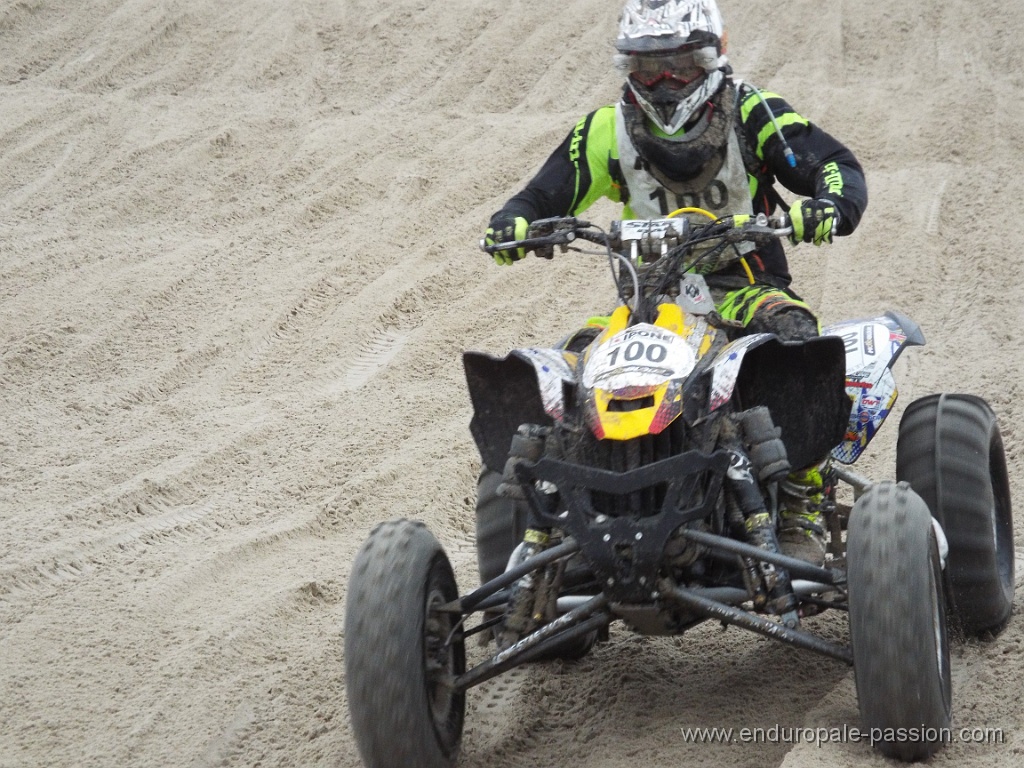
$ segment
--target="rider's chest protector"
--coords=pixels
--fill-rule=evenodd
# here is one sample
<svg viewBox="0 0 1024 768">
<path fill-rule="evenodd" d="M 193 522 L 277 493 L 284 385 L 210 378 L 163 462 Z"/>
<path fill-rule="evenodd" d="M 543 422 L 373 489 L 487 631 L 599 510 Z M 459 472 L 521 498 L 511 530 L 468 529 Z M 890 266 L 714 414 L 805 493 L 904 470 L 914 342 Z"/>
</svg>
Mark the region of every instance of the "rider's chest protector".
<svg viewBox="0 0 1024 768">
<path fill-rule="evenodd" d="M 638 151 L 632 140 L 621 102 L 616 107 L 616 135 L 622 175 L 630 192 L 627 214 L 640 219 L 662 217 L 681 207 L 699 207 L 721 216 L 752 213 L 749 180 L 735 129 L 728 131 L 724 159 L 715 175 L 697 174 L 696 180 L 689 182 L 675 182 L 665 179 L 664 183 L 648 170 L 648 162 Z"/>
<path fill-rule="evenodd" d="M 643 219 L 663 217 L 680 208 L 701 208 L 720 217 L 753 213 L 748 176 L 736 130 L 728 130 L 724 158 L 716 174 L 700 174 L 691 182 L 660 181 L 648 168 L 648 163 L 639 153 L 630 135 L 621 103 L 616 105 L 616 139 L 619 153 L 621 172 L 629 192 L 629 200 L 625 208 L 625 217 Z M 702 264 L 697 271 L 704 274 L 724 267 L 756 249 L 752 243 L 744 242 L 718 252 L 713 259 L 702 259 L 703 249 L 695 248 L 694 255 Z"/>
</svg>

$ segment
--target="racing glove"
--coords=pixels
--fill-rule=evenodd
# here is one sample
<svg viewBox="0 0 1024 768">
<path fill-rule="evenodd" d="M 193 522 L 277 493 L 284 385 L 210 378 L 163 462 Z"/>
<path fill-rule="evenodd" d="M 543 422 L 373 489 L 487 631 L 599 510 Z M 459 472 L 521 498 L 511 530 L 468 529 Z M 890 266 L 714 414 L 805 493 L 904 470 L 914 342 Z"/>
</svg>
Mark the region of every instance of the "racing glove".
<svg viewBox="0 0 1024 768">
<path fill-rule="evenodd" d="M 493 216 L 484 238 L 484 244 L 490 246 L 500 243 L 527 238 L 529 224 L 526 218 L 499 213 Z M 497 251 L 491 254 L 498 265 L 510 265 L 514 262 L 524 258 L 526 251 L 522 248 Z"/>
<path fill-rule="evenodd" d="M 795 244 L 801 242 L 812 243 L 817 246 L 832 242 L 833 235 L 839 223 L 839 214 L 834 204 L 828 199 L 808 199 L 794 203 L 789 210 L 789 214 L 793 230 L 790 236 L 791 242 Z"/>
</svg>

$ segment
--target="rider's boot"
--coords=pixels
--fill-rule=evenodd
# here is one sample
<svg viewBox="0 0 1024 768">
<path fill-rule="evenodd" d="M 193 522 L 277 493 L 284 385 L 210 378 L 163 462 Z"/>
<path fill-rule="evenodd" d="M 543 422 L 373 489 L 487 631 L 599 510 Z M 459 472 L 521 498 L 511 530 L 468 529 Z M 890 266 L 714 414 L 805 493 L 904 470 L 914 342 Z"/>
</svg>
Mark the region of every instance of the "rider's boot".
<svg viewBox="0 0 1024 768">
<path fill-rule="evenodd" d="M 780 520 L 778 536 L 779 544 L 783 554 L 820 566 L 824 563 L 826 548 L 826 522 L 823 512 L 825 493 L 823 474 L 825 463 L 806 469 L 792 472 L 780 485 Z"/>
</svg>

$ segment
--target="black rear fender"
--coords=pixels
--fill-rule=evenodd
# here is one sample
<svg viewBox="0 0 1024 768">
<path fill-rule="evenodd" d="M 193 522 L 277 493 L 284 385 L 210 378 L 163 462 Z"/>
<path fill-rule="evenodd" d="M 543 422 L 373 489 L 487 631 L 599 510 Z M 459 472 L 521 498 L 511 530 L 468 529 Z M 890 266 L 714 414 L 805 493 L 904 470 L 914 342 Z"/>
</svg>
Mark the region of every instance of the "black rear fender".
<svg viewBox="0 0 1024 768">
<path fill-rule="evenodd" d="M 573 401 L 575 384 L 572 366 L 576 359 L 576 354 L 550 349 L 520 349 L 500 359 L 482 353 L 465 352 L 463 358 L 468 388 L 474 411 L 470 428 L 484 464 L 497 472 L 503 471 L 512 437 L 522 423 L 550 425 L 562 416 Z"/>
<path fill-rule="evenodd" d="M 822 336 L 803 341 L 784 342 L 772 336 L 759 345 L 746 351 L 739 371 L 734 398 L 741 410 L 763 405 L 768 408 L 776 426 L 780 427 L 790 463 L 796 469 L 807 467 L 823 459 L 841 442 L 848 427 L 852 403 L 845 387 L 846 356 L 843 341 L 837 337 Z"/>
</svg>

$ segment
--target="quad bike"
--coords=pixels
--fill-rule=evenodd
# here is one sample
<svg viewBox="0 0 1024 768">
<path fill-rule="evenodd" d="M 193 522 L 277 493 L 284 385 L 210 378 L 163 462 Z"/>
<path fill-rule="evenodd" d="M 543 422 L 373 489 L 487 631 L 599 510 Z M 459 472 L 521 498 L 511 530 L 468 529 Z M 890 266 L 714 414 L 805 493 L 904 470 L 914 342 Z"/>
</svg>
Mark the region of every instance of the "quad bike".
<svg viewBox="0 0 1024 768">
<path fill-rule="evenodd" d="M 1014 590 L 1012 515 L 1005 457 L 995 414 L 981 398 L 955 394 L 931 395 L 908 405 L 899 428 L 895 481 L 872 482 L 851 469 L 889 413 L 898 395 L 891 367 L 905 347 L 925 343 L 917 324 L 898 312 L 829 326 L 819 338 L 788 343 L 771 334 L 742 335 L 718 313 L 700 265 L 791 232 L 784 218 L 719 219 L 699 209 L 685 209 L 686 217 L 615 222 L 608 233 L 574 218 L 535 221 L 527 239 L 490 247 L 490 251 L 520 247 L 549 257 L 584 240 L 606 247 L 621 302 L 603 328 L 576 333 L 552 349 L 517 349 L 503 359 L 466 352 L 464 364 L 474 411 L 471 427 L 483 464 L 476 512 L 480 587 L 460 595 L 448 557 L 422 523 L 399 519 L 376 526 L 355 559 L 347 597 L 345 654 L 349 708 L 362 759 L 371 768 L 452 766 L 457 761 L 468 689 L 528 661 L 586 655 L 617 620 L 641 635 L 679 635 L 708 619 L 739 627 L 853 665 L 863 728 L 883 754 L 909 761 L 925 758 L 942 746 L 952 720 L 948 620 L 964 634 L 997 633 L 1009 620 Z M 827 455 L 823 511 L 828 524 L 829 555 L 822 566 L 782 554 L 777 541 L 780 483 L 792 470 L 811 466 Z M 849 613 L 849 645 L 829 641 L 802 625 L 803 618 L 828 610 Z M 491 657 L 467 669 L 464 643 L 475 634 L 495 641 Z"/>
</svg>

